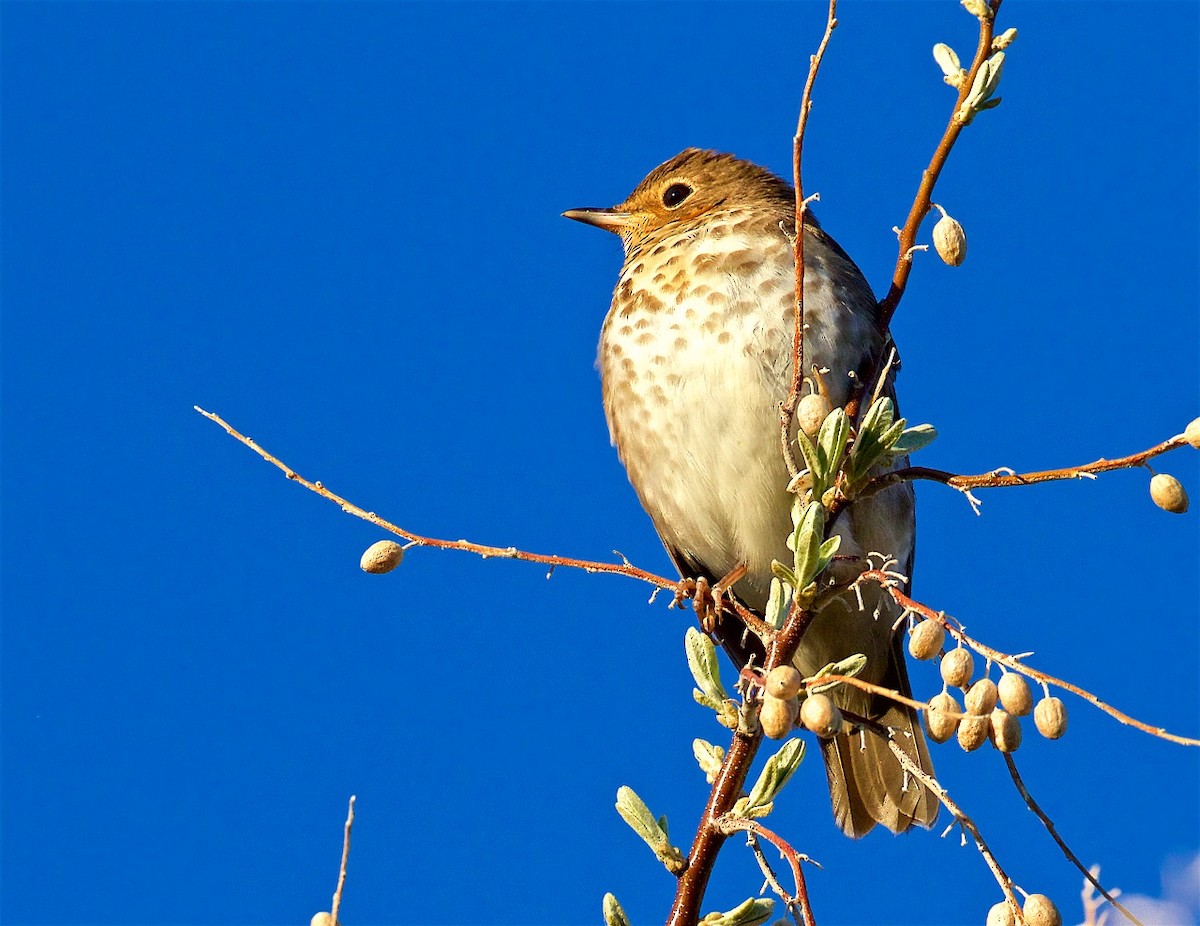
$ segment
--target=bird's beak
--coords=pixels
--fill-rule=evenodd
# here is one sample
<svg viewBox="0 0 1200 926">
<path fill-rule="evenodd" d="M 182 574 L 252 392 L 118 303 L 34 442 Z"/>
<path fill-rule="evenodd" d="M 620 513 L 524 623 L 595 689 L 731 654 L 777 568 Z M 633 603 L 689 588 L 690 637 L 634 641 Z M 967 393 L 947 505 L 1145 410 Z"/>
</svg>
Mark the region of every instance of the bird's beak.
<svg viewBox="0 0 1200 926">
<path fill-rule="evenodd" d="M 561 214 L 565 217 L 617 234 L 621 234 L 629 226 L 633 219 L 631 214 L 612 208 L 580 208 L 569 210 Z"/>
</svg>

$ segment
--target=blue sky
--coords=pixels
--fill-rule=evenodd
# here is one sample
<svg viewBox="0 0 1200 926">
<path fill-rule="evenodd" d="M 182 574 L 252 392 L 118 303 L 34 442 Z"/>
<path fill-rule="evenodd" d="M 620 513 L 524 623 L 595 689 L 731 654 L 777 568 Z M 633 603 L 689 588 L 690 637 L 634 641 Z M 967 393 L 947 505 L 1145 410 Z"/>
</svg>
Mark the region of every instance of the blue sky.
<svg viewBox="0 0 1200 926">
<path fill-rule="evenodd" d="M 786 172 L 799 90 L 824 17 L 821 4 L 3 4 L 3 921 L 14 923 L 290 923 L 329 907 L 347 795 L 357 794 L 359 815 L 343 917 L 347 923 L 598 923 L 601 894 L 613 890 L 637 924 L 664 917 L 673 883 L 612 810 L 617 786 L 633 785 L 687 846 L 707 790 L 691 758 L 691 740 L 723 733 L 693 701 L 681 644 L 689 614 L 646 605 L 648 589 L 627 581 L 416 549 L 389 577 L 362 575 L 357 556 L 381 534 L 293 485 L 191 410 L 194 403 L 219 412 L 307 476 L 416 531 L 607 560 L 614 548 L 648 569 L 671 569 L 608 444 L 594 363 L 595 342 L 621 258 L 616 240 L 558 217 L 563 208 L 618 202 L 649 169 L 690 144 L 729 150 Z M 999 106 L 967 130 L 935 196 L 968 230 L 970 255 L 958 270 L 921 255 L 895 325 L 905 412 L 940 429 L 924 463 L 963 472 L 1062 465 L 1133 452 L 1180 431 L 1198 411 L 1198 7 L 1190 3 L 1010 3 L 1000 21 L 1021 31 L 1008 56 Z M 975 635 L 1175 732 L 1200 736 L 1197 512 L 1171 517 L 1150 505 L 1145 472 L 1086 482 L 986 494 L 980 519 L 954 492 L 921 486 L 916 596 L 959 617 Z M 816 92 L 805 170 L 823 221 L 882 293 L 894 259 L 894 236 L 952 101 L 929 52 L 941 40 L 968 56 L 975 25 L 956 3 L 846 4 Z M 1078 854 L 1125 891 L 1160 896 L 1160 874 L 1200 847 L 1200 754 L 1128 730 L 1070 697 L 1071 732 L 1053 745 L 1031 735 L 1017 757 L 1026 781 Z M 978 923 L 999 894 L 975 850 L 937 832 L 850 842 L 835 831 L 815 750 L 771 819 L 825 869 L 809 876 L 820 923 Z M 964 755 L 953 743 L 933 751 L 938 772 L 1025 889 L 1049 893 L 1077 921 L 1079 878 L 1017 797 L 994 751 Z M 733 907 L 760 884 L 747 851 L 730 845 L 716 872 L 709 909 Z M 1180 452 L 1160 462 L 1200 500 L 1198 456 Z M 934 668 L 913 669 L 918 694 L 936 693 Z"/>
</svg>

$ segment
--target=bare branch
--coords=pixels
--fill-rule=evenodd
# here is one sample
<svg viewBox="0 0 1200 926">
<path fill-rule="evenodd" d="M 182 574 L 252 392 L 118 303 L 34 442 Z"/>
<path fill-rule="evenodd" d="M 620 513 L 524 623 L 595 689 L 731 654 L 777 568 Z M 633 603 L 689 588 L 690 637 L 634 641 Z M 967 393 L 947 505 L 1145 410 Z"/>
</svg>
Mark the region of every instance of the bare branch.
<svg viewBox="0 0 1200 926">
<path fill-rule="evenodd" d="M 1010 753 L 1002 753 L 1013 781 L 1027 805 L 1039 818 L 1051 836 L 1066 856 L 1084 875 L 1091 884 L 1111 905 L 1117 909 L 1131 922 L 1139 926 L 1144 926 L 1126 907 L 1119 903 L 1114 896 L 1102 886 L 1095 875 L 1087 868 L 1082 863 L 1057 832 L 1055 826 L 1048 816 L 1043 812 L 1026 787 L 1019 774 L 1014 759 Z"/>
</svg>

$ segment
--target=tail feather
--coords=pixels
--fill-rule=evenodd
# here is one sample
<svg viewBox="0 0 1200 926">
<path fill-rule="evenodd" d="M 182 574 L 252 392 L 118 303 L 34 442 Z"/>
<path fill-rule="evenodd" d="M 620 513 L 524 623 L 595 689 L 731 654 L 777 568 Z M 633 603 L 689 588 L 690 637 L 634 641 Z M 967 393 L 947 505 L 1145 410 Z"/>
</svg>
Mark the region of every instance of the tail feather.
<svg viewBox="0 0 1200 926">
<path fill-rule="evenodd" d="M 882 737 L 869 733 L 842 734 L 821 743 L 836 822 L 846 835 L 855 838 L 864 835 L 878 823 L 895 833 L 903 832 L 916 824 L 928 828 L 935 822 L 940 808 L 936 796 L 905 769 Z M 871 718 L 894 731 L 894 740 L 926 774 L 932 775 L 932 762 L 918 716 L 913 709 L 876 695 L 871 705 Z M 897 639 L 883 685 L 908 696 L 910 689 L 903 654 Z"/>
</svg>

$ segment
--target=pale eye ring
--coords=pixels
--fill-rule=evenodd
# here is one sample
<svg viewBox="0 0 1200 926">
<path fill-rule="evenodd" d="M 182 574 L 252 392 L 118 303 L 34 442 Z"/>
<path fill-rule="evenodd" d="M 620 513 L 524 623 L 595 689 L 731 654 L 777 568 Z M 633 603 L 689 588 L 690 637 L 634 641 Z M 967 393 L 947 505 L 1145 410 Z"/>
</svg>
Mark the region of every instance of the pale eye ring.
<svg viewBox="0 0 1200 926">
<path fill-rule="evenodd" d="M 677 182 L 670 185 L 664 192 L 661 200 L 666 208 L 675 208 L 684 202 L 693 192 L 692 188 L 686 184 Z"/>
</svg>

